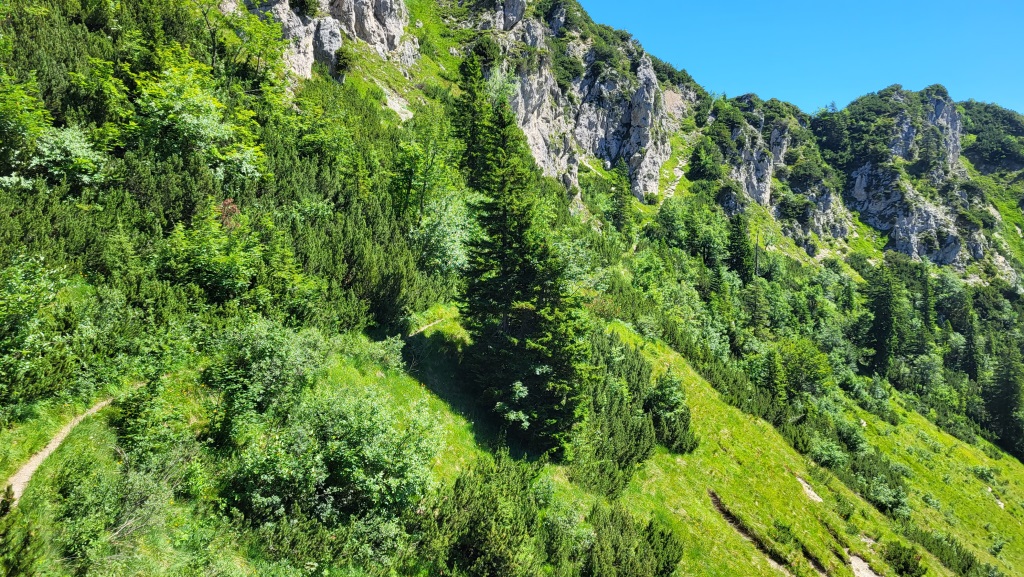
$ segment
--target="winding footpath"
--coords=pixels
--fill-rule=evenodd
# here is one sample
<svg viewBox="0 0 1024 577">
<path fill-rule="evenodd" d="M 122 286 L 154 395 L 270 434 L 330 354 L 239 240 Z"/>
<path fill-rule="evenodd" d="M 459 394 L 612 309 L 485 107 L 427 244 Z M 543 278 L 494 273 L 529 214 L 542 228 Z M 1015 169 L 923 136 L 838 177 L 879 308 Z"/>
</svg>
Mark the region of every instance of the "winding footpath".
<svg viewBox="0 0 1024 577">
<path fill-rule="evenodd" d="M 35 454 L 13 475 L 7 481 L 4 487 L 11 486 L 13 493 L 13 500 L 10 506 L 15 507 L 20 499 L 36 471 L 45 460 L 49 456 L 60 446 L 73 429 L 77 426 L 86 418 L 95 414 L 112 403 L 112 399 L 107 399 L 97 403 L 82 414 L 77 416 L 60 430 L 41 451 Z"/>
</svg>

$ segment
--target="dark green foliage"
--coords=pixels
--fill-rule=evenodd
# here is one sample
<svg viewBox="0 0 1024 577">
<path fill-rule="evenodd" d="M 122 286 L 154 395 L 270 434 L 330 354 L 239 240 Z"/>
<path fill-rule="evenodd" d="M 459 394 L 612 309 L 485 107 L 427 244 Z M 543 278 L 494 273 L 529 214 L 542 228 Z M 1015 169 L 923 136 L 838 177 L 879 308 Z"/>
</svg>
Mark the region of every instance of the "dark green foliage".
<svg viewBox="0 0 1024 577">
<path fill-rule="evenodd" d="M 874 350 L 872 365 L 873 369 L 880 374 L 885 374 L 888 370 L 895 350 L 899 319 L 897 308 L 898 286 L 891 274 L 885 269 L 879 269 L 870 283 L 868 304 L 873 316 L 872 322 L 868 335 L 870 345 Z"/>
<path fill-rule="evenodd" d="M 1004 573 L 989 564 L 980 562 L 972 551 L 962 543 L 951 536 L 925 530 L 910 524 L 906 529 L 907 536 L 912 540 L 918 543 L 939 559 L 941 563 L 960 577 L 1004 577 Z"/>
<path fill-rule="evenodd" d="M 685 403 L 685 395 L 680 379 L 670 372 L 659 377 L 645 402 L 645 410 L 652 415 L 655 433 L 658 442 L 672 452 L 682 454 L 695 450 L 699 441 L 690 429 L 690 409 Z"/>
<path fill-rule="evenodd" d="M 687 177 L 692 180 L 720 180 L 724 174 L 723 166 L 724 160 L 721 151 L 710 138 L 703 137 L 694 149 L 690 159 Z"/>
<path fill-rule="evenodd" d="M 290 515 L 305 514 L 329 527 L 371 517 L 387 520 L 398 517 L 418 502 L 425 492 L 432 450 L 427 424 L 422 416 L 413 415 L 404 431 L 393 427 L 398 417 L 380 401 L 359 392 L 312 390 L 305 394 L 288 416 L 284 429 L 255 439 L 243 449 L 231 491 L 231 499 L 253 522 L 286 521 Z"/>
<path fill-rule="evenodd" d="M 508 103 L 498 103 L 480 128 L 466 128 L 467 138 L 478 132 L 485 144 L 484 157 L 469 162 L 470 182 L 477 180 L 483 198 L 476 210 L 481 234 L 471 246 L 465 308 L 468 327 L 475 340 L 467 362 L 475 382 L 505 421 L 512 434 L 530 440 L 537 451 L 559 449 L 573 423 L 582 385 L 577 369 L 585 363 L 586 346 L 578 339 L 584 328 L 584 319 L 564 293 L 562 275 L 563 265 L 552 251 L 535 220 L 537 171 Z M 469 75 L 464 82 L 480 85 L 480 78 Z M 479 178 L 472 175 L 479 168 Z M 472 116 L 466 122 L 476 122 Z"/>
<path fill-rule="evenodd" d="M 671 531 L 655 518 L 651 519 L 646 526 L 637 523 L 623 506 L 618 504 L 608 507 L 598 504 L 590 513 L 588 520 L 594 529 L 596 539 L 585 562 L 581 575 L 585 577 L 616 577 L 667 576 L 673 574 L 683 554 L 683 545 Z"/>
<path fill-rule="evenodd" d="M 498 62 L 502 55 L 502 49 L 490 34 L 482 34 L 473 45 L 472 49 L 473 53 L 478 58 L 482 68 L 489 69 Z"/>
<path fill-rule="evenodd" d="M 494 463 L 482 463 L 459 477 L 450 491 L 418 518 L 424 526 L 419 554 L 432 573 L 477 576 L 501 575 L 518 576 L 535 575 L 539 570 L 538 515 L 541 505 L 532 487 L 537 471 L 530 465 L 514 461 L 505 453 L 498 453 Z"/>
<path fill-rule="evenodd" d="M 885 544 L 883 555 L 887 563 L 902 577 L 921 577 L 926 573 L 927 569 L 920 564 L 921 556 L 911 547 L 907 547 L 896 541 L 892 541 Z"/>
<path fill-rule="evenodd" d="M 728 264 L 730 269 L 737 273 L 744 282 L 750 282 L 754 276 L 754 248 L 750 238 L 748 219 L 742 214 L 736 214 L 730 218 L 729 235 L 729 253 Z"/>
<path fill-rule="evenodd" d="M 484 173 L 487 168 L 485 159 L 490 144 L 487 140 L 492 107 L 486 96 L 481 65 L 473 55 L 464 60 L 460 67 L 461 78 L 460 87 L 462 92 L 456 103 L 457 114 L 460 121 L 456 123 L 456 134 L 466 146 L 462 164 L 468 187 L 478 190 L 483 188 Z"/>
<path fill-rule="evenodd" d="M 1024 439 L 1024 417 L 1021 413 L 1021 408 L 1024 401 L 1024 362 L 1017 344 L 1011 344 L 998 350 L 996 371 L 984 394 L 986 408 L 991 422 L 991 430 L 996 433 L 1002 444 L 1008 451 L 1016 455 L 1024 455 L 1024 448 L 1019 440 Z"/>
<path fill-rule="evenodd" d="M 781 219 L 790 220 L 806 225 L 811 217 L 811 212 L 813 208 L 813 204 L 806 197 L 799 195 L 790 193 L 782 196 L 778 203 L 778 212 Z"/>
<path fill-rule="evenodd" d="M 1000 170 L 1017 170 L 1024 166 L 1024 117 L 1017 113 L 992 104 L 977 102 L 972 100 L 964 104 L 967 133 L 975 136 L 974 141 L 965 148 L 964 153 L 972 162 L 982 170 L 990 172 Z"/>
<path fill-rule="evenodd" d="M 645 412 L 645 402 L 651 390 L 651 367 L 641 352 L 623 344 L 615 334 L 597 333 L 590 338 L 593 348 L 591 360 L 597 367 L 595 384 L 589 395 L 588 418 L 584 424 L 581 454 L 573 468 L 573 474 L 583 486 L 591 487 L 601 493 L 613 496 L 621 492 L 629 482 L 637 466 L 650 457 L 654 450 L 656 435 L 652 415 Z"/>
</svg>

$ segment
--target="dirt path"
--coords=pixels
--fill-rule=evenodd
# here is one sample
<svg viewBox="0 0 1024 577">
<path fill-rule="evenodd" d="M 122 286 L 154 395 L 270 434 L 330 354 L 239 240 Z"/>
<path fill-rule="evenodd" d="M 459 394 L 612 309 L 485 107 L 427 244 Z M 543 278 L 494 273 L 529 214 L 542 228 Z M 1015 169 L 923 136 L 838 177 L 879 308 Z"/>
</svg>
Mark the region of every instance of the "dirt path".
<svg viewBox="0 0 1024 577">
<path fill-rule="evenodd" d="M 51 455 L 62 443 L 74 428 L 80 424 L 85 418 L 95 414 L 110 404 L 113 399 L 106 399 L 95 404 L 84 413 L 76 417 L 61 429 L 42 450 L 35 454 L 13 475 L 7 481 L 6 486 L 12 486 L 13 495 L 12 508 L 17 504 L 34 474 L 47 457 Z"/>
<path fill-rule="evenodd" d="M 815 502 L 822 503 L 823 499 L 814 491 L 813 487 L 802 478 L 800 476 L 796 476 L 796 478 L 799 482 L 803 488 L 804 492 L 808 498 Z"/>
<path fill-rule="evenodd" d="M 851 567 L 855 577 L 879 577 L 871 568 L 865 560 L 857 556 L 850 556 Z"/>
</svg>

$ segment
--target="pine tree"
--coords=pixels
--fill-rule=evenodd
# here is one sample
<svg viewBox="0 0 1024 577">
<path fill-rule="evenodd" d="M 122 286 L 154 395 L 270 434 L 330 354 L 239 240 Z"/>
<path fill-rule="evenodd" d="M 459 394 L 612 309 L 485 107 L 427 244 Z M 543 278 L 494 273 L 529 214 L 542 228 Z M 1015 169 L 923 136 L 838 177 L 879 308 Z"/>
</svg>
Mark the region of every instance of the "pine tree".
<svg viewBox="0 0 1024 577">
<path fill-rule="evenodd" d="M 578 373 L 585 364 L 588 348 L 581 336 L 586 333 L 586 321 L 579 308 L 566 298 L 562 281 L 565 266 L 554 255 L 534 220 L 537 172 L 523 135 L 507 102 L 498 104 L 492 114 L 493 119 L 483 134 L 486 154 L 480 172 L 480 190 L 484 198 L 476 208 L 482 234 L 471 244 L 465 310 L 467 325 L 475 341 L 467 362 L 478 386 L 509 426 L 510 432 L 533 443 L 533 448 L 543 451 L 559 448 L 573 424 L 583 381 Z"/>
<path fill-rule="evenodd" d="M 1024 433 L 1020 414 L 1024 400 L 1024 361 L 1017 343 L 1012 342 L 1003 347 L 992 382 L 985 392 L 984 401 L 994 430 L 999 436 L 1003 447 L 1019 456 L 1021 455 L 1020 447 Z"/>
<path fill-rule="evenodd" d="M 896 282 L 891 273 L 885 269 L 880 269 L 875 274 L 868 291 L 868 305 L 874 316 L 869 334 L 869 340 L 875 351 L 871 366 L 877 374 L 883 375 L 887 372 L 895 349 L 897 330 L 897 291 Z"/>
<path fill-rule="evenodd" d="M 728 264 L 730 268 L 738 274 L 744 283 L 749 283 L 754 277 L 754 249 L 749 237 L 749 226 L 747 217 L 741 213 L 730 218 L 729 239 L 729 253 Z"/>
<path fill-rule="evenodd" d="M 456 134 L 465 144 L 465 152 L 462 163 L 462 169 L 466 175 L 467 185 L 474 190 L 481 190 L 484 185 L 484 178 L 487 171 L 491 143 L 487 142 L 489 136 L 492 107 L 489 101 L 480 63 L 472 52 L 464 60 L 460 66 L 461 79 L 459 85 L 461 93 L 456 102 L 456 110 L 459 120 L 456 124 Z"/>
</svg>

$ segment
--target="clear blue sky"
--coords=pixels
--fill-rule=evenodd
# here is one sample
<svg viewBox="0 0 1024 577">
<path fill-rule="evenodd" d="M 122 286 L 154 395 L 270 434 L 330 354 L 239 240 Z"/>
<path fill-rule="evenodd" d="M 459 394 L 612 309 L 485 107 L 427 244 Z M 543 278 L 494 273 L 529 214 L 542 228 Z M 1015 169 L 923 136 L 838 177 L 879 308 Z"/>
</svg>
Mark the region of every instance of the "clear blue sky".
<svg viewBox="0 0 1024 577">
<path fill-rule="evenodd" d="M 631 0 L 579 0 L 595 21 L 631 32 L 650 53 L 688 71 L 706 89 L 733 97 L 752 92 L 766 99 L 773 97 L 791 102 L 810 113 L 834 101 L 841 108 L 859 96 L 897 83 L 914 91 L 936 83 L 945 85 L 954 99 L 988 101 L 1024 113 L 1024 1 L 1018 0 L 883 0 L 812 1 L 806 0 Z"/>
</svg>

